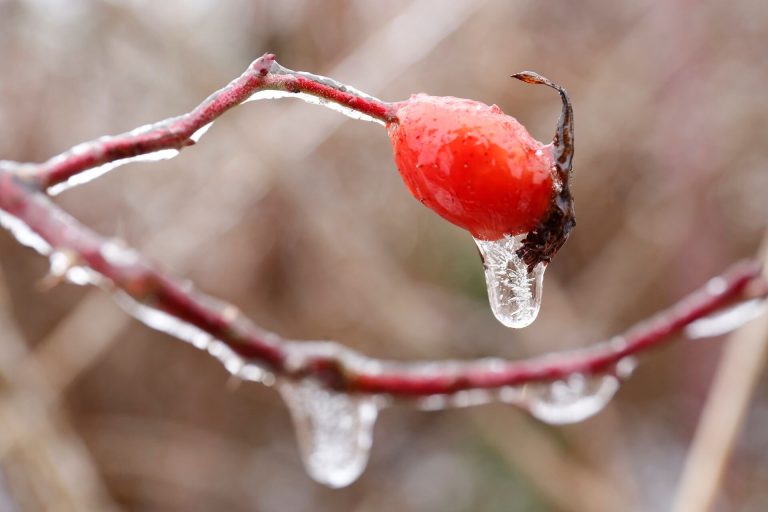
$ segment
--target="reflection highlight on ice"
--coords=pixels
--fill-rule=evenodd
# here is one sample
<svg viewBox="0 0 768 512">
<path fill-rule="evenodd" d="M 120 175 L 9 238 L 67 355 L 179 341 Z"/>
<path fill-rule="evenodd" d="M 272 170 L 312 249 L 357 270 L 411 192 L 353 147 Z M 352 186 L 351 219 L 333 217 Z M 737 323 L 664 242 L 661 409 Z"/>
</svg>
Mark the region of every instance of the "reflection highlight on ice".
<svg viewBox="0 0 768 512">
<path fill-rule="evenodd" d="M 506 236 L 502 239 L 491 241 L 474 239 L 482 256 L 490 306 L 497 320 L 509 328 L 523 328 L 533 323 L 539 312 L 541 303 L 544 272 L 546 268 L 545 263 L 538 263 L 530 273 L 527 266 L 517 254 L 526 235 Z"/>
<path fill-rule="evenodd" d="M 52 186 L 47 189 L 49 194 L 54 196 L 73 187 L 87 183 L 123 165 L 133 162 L 152 162 L 170 159 L 178 155 L 179 151 L 175 149 L 165 149 L 157 151 L 109 162 L 101 165 L 84 171 L 74 175 L 64 182 Z M 61 157 L 65 158 L 70 158 L 72 153 L 76 153 L 80 151 L 77 146 Z"/>
<path fill-rule="evenodd" d="M 10 231 L 16 240 L 23 245 L 31 248 L 43 255 L 49 255 L 52 249 L 49 244 L 29 227 L 26 223 L 14 216 L 0 209 L 0 226 Z"/>
<path fill-rule="evenodd" d="M 263 90 L 254 93 L 246 99 L 243 103 L 266 99 L 295 98 L 300 99 L 306 103 L 323 106 L 353 119 L 376 123 L 382 125 L 386 125 L 383 121 L 345 106 L 320 97 L 304 93 L 294 93 L 286 91 L 276 90 Z"/>
<path fill-rule="evenodd" d="M 189 343 L 200 350 L 204 350 L 217 359 L 223 364 L 226 370 L 234 376 L 244 380 L 260 382 L 266 385 L 274 384 L 275 379 L 273 374 L 260 366 L 244 359 L 224 343 L 197 327 L 181 320 L 163 311 L 137 301 L 125 292 L 119 290 L 114 292 L 114 297 L 118 304 L 129 314 L 149 327 L 165 333 Z"/>
<path fill-rule="evenodd" d="M 688 325 L 685 329 L 686 336 L 692 339 L 720 336 L 735 330 L 761 315 L 768 313 L 768 302 L 764 299 L 754 299 L 714 313 L 706 317 L 697 320 Z"/>
</svg>

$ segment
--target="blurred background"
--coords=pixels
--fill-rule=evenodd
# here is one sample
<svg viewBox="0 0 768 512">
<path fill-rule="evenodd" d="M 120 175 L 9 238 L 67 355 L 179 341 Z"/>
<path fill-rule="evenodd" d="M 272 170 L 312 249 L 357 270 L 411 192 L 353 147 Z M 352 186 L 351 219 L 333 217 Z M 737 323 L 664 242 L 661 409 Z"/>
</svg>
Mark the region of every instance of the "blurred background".
<svg viewBox="0 0 768 512">
<path fill-rule="evenodd" d="M 523 357 L 588 344 L 616 333 L 689 292 L 737 259 L 755 254 L 768 218 L 767 4 L 758 0 L 728 2 L 436 0 L 126 1 L 0 0 L 0 158 L 39 162 L 79 142 L 186 112 L 268 50 L 286 67 L 328 75 L 386 100 L 400 100 L 415 92 L 468 97 L 499 105 L 545 142 L 552 137 L 561 102 L 551 90 L 519 84 L 509 74 L 533 68 L 567 87 L 575 104 L 577 230 L 546 273 L 542 312 L 533 327 L 513 332 L 496 323 L 488 308 L 480 262 L 471 237 L 413 201 L 396 172 L 384 130 L 293 99 L 250 103 L 223 116 L 200 143 L 169 162 L 132 165 L 57 197 L 57 202 L 102 234 L 116 234 L 177 273 L 191 277 L 203 290 L 237 304 L 260 325 L 294 339 L 334 339 L 374 356 L 407 360 L 489 356 Z M 334 492 L 311 481 L 302 468 L 286 408 L 273 390 L 251 383 L 234 383 L 215 359 L 131 320 L 101 291 L 64 285 L 47 291 L 38 286 L 48 262 L 0 231 L 0 510 L 249 511 L 668 511 L 722 348 L 718 340 L 679 343 L 648 356 L 605 411 L 582 424 L 556 428 L 540 424 L 512 407 L 499 405 L 426 413 L 402 405 L 386 410 L 379 419 L 369 467 L 357 484 Z M 762 381 L 724 476 L 714 511 L 768 510 L 768 396 Z"/>
</svg>

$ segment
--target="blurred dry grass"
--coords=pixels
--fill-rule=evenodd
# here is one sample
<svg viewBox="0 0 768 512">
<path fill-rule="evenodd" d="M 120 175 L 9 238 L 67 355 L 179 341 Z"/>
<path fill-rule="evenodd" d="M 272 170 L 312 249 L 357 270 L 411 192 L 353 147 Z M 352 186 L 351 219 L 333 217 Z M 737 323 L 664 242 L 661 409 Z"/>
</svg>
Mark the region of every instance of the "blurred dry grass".
<svg viewBox="0 0 768 512">
<path fill-rule="evenodd" d="M 0 0 L 0 158 L 37 162 L 75 143 L 184 112 L 267 50 L 276 53 L 282 65 L 329 75 L 391 101 L 417 91 L 464 96 L 499 104 L 543 140 L 550 139 L 560 104 L 551 91 L 519 85 L 506 77 L 513 72 L 531 68 L 567 86 L 576 108 L 577 149 L 575 190 L 579 227 L 548 272 L 541 318 L 524 332 L 510 332 L 494 322 L 486 304 L 479 261 L 470 238 L 414 202 L 397 176 L 382 128 L 345 120 L 335 113 L 289 100 L 251 103 L 223 117 L 198 145 L 170 162 L 130 166 L 62 196 L 59 201 L 79 218 L 103 233 L 116 233 L 213 294 L 229 299 L 264 326 L 297 339 L 336 339 L 371 354 L 406 359 L 501 355 L 516 357 L 584 344 L 615 332 L 672 301 L 736 259 L 755 253 L 768 217 L 768 104 L 765 100 L 768 7 L 758 0 L 727 2 L 581 2 L 393 0 L 183 2 Z M 561 428 L 545 427 L 502 405 L 427 414 L 402 407 L 385 411 L 378 425 L 370 468 L 352 488 L 332 492 L 313 483 L 303 474 L 286 411 L 273 391 L 251 383 L 228 389 L 226 372 L 210 357 L 128 320 L 101 292 L 65 286 L 42 293 L 34 285 L 46 271 L 45 263 L 1 232 L 0 360 L 0 510 L 240 510 L 599 511 L 668 509 L 720 350 L 718 342 L 684 343 L 647 359 L 606 412 L 582 424 Z M 768 400 L 763 382 L 729 466 L 716 510 L 762 511 L 768 509 Z"/>
</svg>

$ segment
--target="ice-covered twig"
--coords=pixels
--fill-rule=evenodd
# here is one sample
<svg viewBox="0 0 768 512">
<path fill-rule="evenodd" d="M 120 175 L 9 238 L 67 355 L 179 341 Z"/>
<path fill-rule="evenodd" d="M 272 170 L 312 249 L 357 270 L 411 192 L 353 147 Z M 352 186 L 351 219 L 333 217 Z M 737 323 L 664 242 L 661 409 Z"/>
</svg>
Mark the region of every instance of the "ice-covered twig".
<svg viewBox="0 0 768 512">
<path fill-rule="evenodd" d="M 1 162 L 5 168 L 12 168 L 44 190 L 66 182 L 87 170 L 111 163 L 166 151 L 176 152 L 195 143 L 198 134 L 226 111 L 248 100 L 261 91 L 275 91 L 275 97 L 284 94 L 301 96 L 352 111 L 384 123 L 395 120 L 395 107 L 329 78 L 302 72 L 296 72 L 277 64 L 274 54 L 265 54 L 254 62 L 237 78 L 211 95 L 189 113 L 138 128 L 122 134 L 103 137 L 77 145 L 41 164 L 16 164 L 12 162 Z"/>
<path fill-rule="evenodd" d="M 579 422 L 604 408 L 634 366 L 635 356 L 669 342 L 686 327 L 690 337 L 713 336 L 763 313 L 768 282 L 757 262 L 741 262 L 680 302 L 618 336 L 588 348 L 517 361 L 490 358 L 471 361 L 399 362 L 372 359 L 331 341 L 297 342 L 284 339 L 253 324 L 233 306 L 195 290 L 192 284 L 170 275 L 118 240 L 104 237 L 87 228 L 51 201 L 48 196 L 89 180 L 128 161 L 165 159 L 174 156 L 181 148 L 195 143 L 216 118 L 236 105 L 252 99 L 297 96 L 309 102 L 322 104 L 356 118 L 387 124 L 395 120 L 396 104 L 385 103 L 325 77 L 287 70 L 267 54 L 253 62 L 244 73 L 187 114 L 113 136 L 108 136 L 78 145 L 40 165 L 0 161 L 0 225 L 10 230 L 19 241 L 51 259 L 50 283 L 65 279 L 78 284 L 93 284 L 111 292 L 120 305 L 145 324 L 186 341 L 218 358 L 234 376 L 267 384 L 276 383 L 294 418 L 305 464 L 312 477 L 334 488 L 350 484 L 362 471 L 367 461 L 374 421 L 386 397 L 413 401 L 426 409 L 479 404 L 494 400 L 515 404 L 547 423 Z"/>
<path fill-rule="evenodd" d="M 83 267 L 95 272 L 94 282 L 119 294 L 120 302 L 139 318 L 153 327 L 168 331 L 209 350 L 225 362 L 237 360 L 239 364 L 264 371 L 257 380 L 268 374 L 293 379 L 315 378 L 328 387 L 338 391 L 384 394 L 402 397 L 422 397 L 482 389 L 489 390 L 530 383 L 560 380 L 572 375 L 603 375 L 624 359 L 665 343 L 691 323 L 726 307 L 767 295 L 768 287 L 759 265 L 753 262 L 742 262 L 668 309 L 630 329 L 624 334 L 586 349 L 518 361 L 491 359 L 468 361 L 395 363 L 371 359 L 331 342 L 298 343 L 287 341 L 254 325 L 240 314 L 237 308 L 196 291 L 191 284 L 170 276 L 121 243 L 102 237 L 78 222 L 15 174 L 4 172 L 0 174 L 0 209 L 38 238 L 37 248 L 66 259 L 64 273 Z"/>
<path fill-rule="evenodd" d="M 327 78 L 285 69 L 268 53 L 251 64 L 246 72 L 185 115 L 116 136 L 105 137 L 79 145 L 41 164 L 0 163 L 0 219 L 22 242 L 51 257 L 53 272 L 76 282 L 96 284 L 113 292 L 122 305 L 141 321 L 204 348 L 223 361 L 229 370 L 247 379 L 270 381 L 277 377 L 289 380 L 313 379 L 333 391 L 413 398 L 449 395 L 476 390 L 502 390 L 509 387 L 562 380 L 572 376 L 600 376 L 618 372 L 619 362 L 667 342 L 692 322 L 732 305 L 767 296 L 768 286 L 757 263 L 743 261 L 675 305 L 620 335 L 590 348 L 518 361 L 491 359 L 464 361 L 400 363 L 371 359 L 332 342 L 299 343 L 287 341 L 254 325 L 235 307 L 196 291 L 191 284 L 171 276 L 120 242 L 100 236 L 74 219 L 47 198 L 45 192 L 95 167 L 165 150 L 179 149 L 194 142 L 194 134 L 229 109 L 245 101 L 258 91 L 269 90 L 308 95 L 383 122 L 394 120 L 394 107 Z"/>
</svg>

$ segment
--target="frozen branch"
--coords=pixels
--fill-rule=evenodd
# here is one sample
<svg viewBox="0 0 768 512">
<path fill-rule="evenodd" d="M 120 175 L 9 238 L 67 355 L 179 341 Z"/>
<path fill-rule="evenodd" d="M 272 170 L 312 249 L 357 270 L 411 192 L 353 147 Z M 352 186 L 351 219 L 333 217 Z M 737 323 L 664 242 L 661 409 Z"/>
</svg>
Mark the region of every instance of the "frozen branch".
<svg viewBox="0 0 768 512">
<path fill-rule="evenodd" d="M 0 208 L 23 223 L 50 248 L 49 255 L 65 259 L 63 273 L 73 273 L 85 266 L 103 278 L 94 278 L 94 283 L 121 293 L 122 303 L 129 297 L 136 306 L 134 313 L 151 324 L 138 307 L 164 313 L 182 325 L 194 327 L 189 335 L 169 321 L 166 329 L 190 339 L 204 333 L 210 337 L 205 343 L 218 340 L 247 364 L 257 366 L 274 375 L 296 379 L 312 377 L 337 390 L 416 397 L 478 389 L 494 389 L 534 382 L 559 380 L 576 373 L 586 375 L 604 374 L 623 359 L 663 344 L 693 322 L 734 304 L 765 296 L 767 285 L 756 263 L 742 262 L 668 309 L 630 329 L 624 334 L 587 349 L 520 361 L 485 359 L 477 361 L 436 363 L 398 363 L 373 361 L 330 342 L 305 344 L 312 350 L 300 350 L 303 344 L 288 342 L 255 326 L 241 315 L 237 308 L 194 290 L 190 284 L 167 275 L 139 255 L 116 240 L 103 238 L 78 222 L 11 172 L 0 176 Z"/>
<path fill-rule="evenodd" d="M 147 155 L 157 155 L 147 160 L 168 158 L 180 150 L 195 143 L 199 133 L 225 112 L 246 101 L 259 98 L 254 96 L 261 92 L 271 91 L 261 97 L 279 97 L 283 95 L 297 95 L 309 101 L 328 104 L 369 118 L 384 123 L 395 120 L 395 107 L 328 78 L 287 69 L 278 64 L 273 54 L 265 54 L 254 62 L 237 78 L 221 89 L 215 92 L 189 113 L 153 124 L 139 127 L 129 132 L 113 136 L 107 136 L 77 145 L 39 165 L 3 162 L 5 167 L 15 167 L 19 173 L 43 189 L 50 189 L 71 179 L 90 169 L 109 164 Z"/>
<path fill-rule="evenodd" d="M 679 302 L 617 336 L 588 348 L 516 361 L 491 358 L 471 361 L 411 362 L 405 363 L 372 359 L 333 342 L 293 342 L 252 324 L 236 307 L 199 292 L 189 282 L 173 277 L 118 240 L 102 237 L 66 213 L 47 197 L 61 188 L 85 182 L 91 174 L 140 157 L 163 158 L 167 151 L 176 152 L 196 142 L 203 130 L 226 111 L 250 99 L 294 95 L 341 110 L 350 115 L 386 124 L 395 121 L 395 104 L 385 103 L 327 78 L 285 69 L 269 53 L 253 62 L 243 74 L 186 114 L 122 134 L 83 143 L 39 165 L 0 161 L 0 221 L 22 242 L 50 258 L 52 276 L 81 284 L 94 284 L 112 292 L 117 301 L 138 320 L 209 351 L 237 376 L 270 384 L 277 381 L 302 432 L 301 422 L 309 416 L 315 426 L 329 419 L 311 409 L 318 401 L 342 400 L 340 407 L 357 418 L 356 428 L 370 430 L 381 397 L 416 400 L 424 409 L 501 400 L 522 406 L 544 421 L 559 423 L 580 420 L 599 410 L 615 392 L 619 381 L 632 371 L 634 357 L 673 341 L 686 327 L 729 308 L 758 302 L 768 294 L 768 284 L 757 262 L 743 261 Z M 345 469 L 329 479 L 312 470 L 312 462 L 306 462 L 314 477 L 331 485 L 346 485 L 362 468 Z M 317 449 L 310 440 L 305 450 Z M 375 396 L 377 402 L 364 401 Z"/>
</svg>

